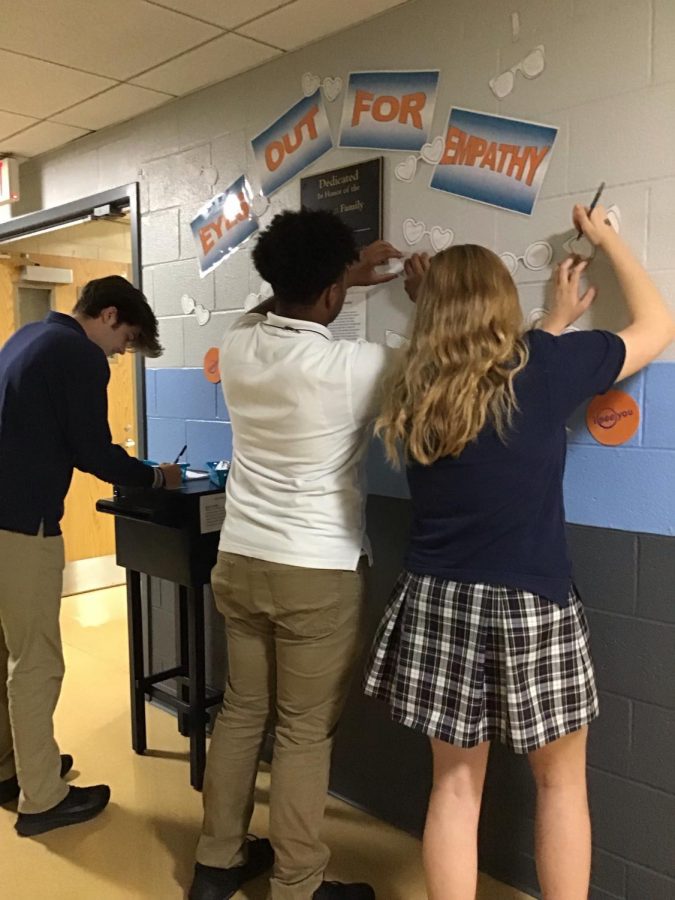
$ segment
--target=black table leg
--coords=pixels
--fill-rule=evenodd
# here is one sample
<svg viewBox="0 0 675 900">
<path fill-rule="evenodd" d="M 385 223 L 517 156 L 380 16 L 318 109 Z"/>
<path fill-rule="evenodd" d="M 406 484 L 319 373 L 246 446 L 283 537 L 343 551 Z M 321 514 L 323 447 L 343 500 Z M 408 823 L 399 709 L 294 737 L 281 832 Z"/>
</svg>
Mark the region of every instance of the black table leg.
<svg viewBox="0 0 675 900">
<path fill-rule="evenodd" d="M 189 630 L 188 617 L 189 601 L 187 588 L 180 584 L 177 589 L 179 602 L 177 647 L 180 665 L 184 671 L 184 677 L 177 678 L 177 691 L 180 700 L 189 705 L 190 698 L 189 679 L 190 669 L 188 639 Z M 190 719 L 189 712 L 183 712 L 179 709 L 177 716 L 179 733 L 183 736 L 190 736 Z"/>
<path fill-rule="evenodd" d="M 127 601 L 129 652 L 131 706 L 132 746 L 136 753 L 143 754 L 147 748 L 145 708 L 142 609 L 140 572 L 127 569 Z"/>
<path fill-rule="evenodd" d="M 188 637 L 190 726 L 190 768 L 191 784 L 197 791 L 202 789 L 206 757 L 206 720 L 205 701 L 206 683 L 205 678 L 204 595 L 203 588 L 188 588 Z"/>
</svg>

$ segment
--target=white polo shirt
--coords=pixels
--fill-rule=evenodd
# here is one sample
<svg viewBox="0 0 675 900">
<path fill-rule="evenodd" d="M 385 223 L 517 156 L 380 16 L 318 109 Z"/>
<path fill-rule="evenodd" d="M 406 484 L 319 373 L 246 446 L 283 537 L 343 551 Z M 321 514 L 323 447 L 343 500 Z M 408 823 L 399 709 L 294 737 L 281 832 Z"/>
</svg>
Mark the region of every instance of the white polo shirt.
<svg viewBox="0 0 675 900">
<path fill-rule="evenodd" d="M 364 544 L 364 501 L 361 483 L 362 460 L 369 436 L 369 425 L 377 414 L 381 380 L 396 351 L 374 343 L 334 340 L 328 329 L 316 323 L 267 314 L 248 313 L 239 318 L 226 334 L 220 351 L 220 368 L 223 391 L 233 429 L 233 458 L 226 488 L 226 514 L 219 545 L 220 550 L 284 564 L 310 568 L 356 569 Z"/>
</svg>

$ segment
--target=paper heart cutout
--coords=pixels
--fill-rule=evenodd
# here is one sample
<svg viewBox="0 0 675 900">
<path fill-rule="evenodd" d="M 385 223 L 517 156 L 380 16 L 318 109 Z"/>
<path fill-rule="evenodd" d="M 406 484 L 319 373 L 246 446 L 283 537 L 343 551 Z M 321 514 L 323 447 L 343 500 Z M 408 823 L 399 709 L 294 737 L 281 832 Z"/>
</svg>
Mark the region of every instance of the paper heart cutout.
<svg viewBox="0 0 675 900">
<path fill-rule="evenodd" d="M 244 301 L 244 308 L 246 311 L 250 311 L 260 304 L 261 298 L 259 294 L 255 293 L 249 293 L 246 297 Z"/>
<path fill-rule="evenodd" d="M 251 205 L 251 209 L 256 217 L 261 216 L 266 212 L 270 204 L 268 199 L 263 195 L 255 195 L 252 200 Z"/>
<path fill-rule="evenodd" d="M 332 102 L 338 97 L 342 90 L 343 86 L 343 81 L 341 77 L 337 76 L 338 77 L 326 77 L 322 84 L 325 97 L 328 101 Z"/>
<path fill-rule="evenodd" d="M 590 240 L 583 235 L 578 239 L 575 233 L 563 243 L 563 248 L 568 254 L 575 255 L 583 259 L 589 260 L 594 258 L 596 249 Z"/>
<path fill-rule="evenodd" d="M 444 229 L 439 226 L 433 226 L 430 231 L 429 235 L 432 246 L 436 252 L 440 252 L 450 246 L 454 238 L 454 232 L 450 229 Z"/>
<path fill-rule="evenodd" d="M 213 166 L 209 166 L 202 168 L 201 175 L 208 185 L 214 185 L 218 179 L 218 170 Z"/>
<path fill-rule="evenodd" d="M 385 335 L 385 345 L 391 348 L 398 349 L 407 346 L 409 342 L 408 339 L 396 332 L 390 330 L 386 330 Z"/>
<path fill-rule="evenodd" d="M 274 292 L 272 286 L 266 282 L 262 282 L 260 288 L 259 295 L 262 300 L 268 299 L 272 297 Z"/>
<path fill-rule="evenodd" d="M 312 96 L 320 86 L 321 82 L 319 77 L 309 72 L 303 74 L 301 81 L 303 94 L 306 97 Z"/>
<path fill-rule="evenodd" d="M 180 301 L 182 310 L 185 315 L 188 315 L 194 311 L 196 304 L 194 299 L 190 296 L 186 294 L 182 294 Z"/>
<path fill-rule="evenodd" d="M 423 160 L 430 164 L 438 164 L 442 158 L 445 147 L 445 143 L 442 136 L 438 136 L 432 141 L 423 145 L 420 151 L 420 155 Z"/>
<path fill-rule="evenodd" d="M 415 244 L 421 239 L 425 232 L 425 224 L 410 218 L 403 221 L 403 232 L 404 238 L 408 244 Z"/>
<path fill-rule="evenodd" d="M 395 176 L 398 180 L 406 182 L 411 182 L 415 175 L 417 167 L 417 159 L 414 155 L 410 155 L 402 162 L 395 167 Z"/>
<path fill-rule="evenodd" d="M 204 307 L 199 303 L 195 308 L 195 316 L 199 325 L 202 326 L 206 325 L 210 319 L 210 311 Z"/>
<path fill-rule="evenodd" d="M 621 213 L 619 207 L 614 204 L 607 209 L 607 220 L 612 228 L 618 233 L 620 233 L 621 225 Z"/>
</svg>

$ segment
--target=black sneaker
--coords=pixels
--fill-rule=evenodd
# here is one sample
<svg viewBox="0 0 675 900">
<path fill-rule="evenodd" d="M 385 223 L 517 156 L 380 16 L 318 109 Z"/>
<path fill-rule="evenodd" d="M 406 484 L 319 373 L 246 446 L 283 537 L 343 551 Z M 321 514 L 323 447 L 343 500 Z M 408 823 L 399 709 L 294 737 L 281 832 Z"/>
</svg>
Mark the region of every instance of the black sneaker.
<svg viewBox="0 0 675 900">
<path fill-rule="evenodd" d="M 35 836 L 60 827 L 81 823 L 90 820 L 99 814 L 108 804 L 110 797 L 110 789 L 106 784 L 81 788 L 70 785 L 69 792 L 61 802 L 51 809 L 40 813 L 32 814 L 19 813 L 15 828 L 20 836 Z"/>
<path fill-rule="evenodd" d="M 247 861 L 240 866 L 227 868 L 209 867 L 196 862 L 193 882 L 188 895 L 189 900 L 228 900 L 239 890 L 241 886 L 272 868 L 274 861 L 274 852 L 271 844 L 268 839 L 250 838 L 247 841 Z"/>
<path fill-rule="evenodd" d="M 20 789 L 16 775 L 11 778 L 0 782 L 0 806 L 19 798 L 20 793 Z M 60 777 L 64 778 L 72 768 L 74 762 L 72 756 L 67 754 L 61 754 L 61 770 Z"/>
<path fill-rule="evenodd" d="M 345 883 L 334 881 L 324 881 L 317 890 L 313 893 L 313 900 L 375 900 L 376 897 L 374 889 L 369 885 L 365 883 Z"/>
</svg>

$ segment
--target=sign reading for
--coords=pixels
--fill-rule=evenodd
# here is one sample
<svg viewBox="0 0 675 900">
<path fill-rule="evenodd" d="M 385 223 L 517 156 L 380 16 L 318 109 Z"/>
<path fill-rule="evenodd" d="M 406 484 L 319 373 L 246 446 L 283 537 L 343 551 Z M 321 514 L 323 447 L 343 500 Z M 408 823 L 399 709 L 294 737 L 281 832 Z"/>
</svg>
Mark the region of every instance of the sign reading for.
<svg viewBox="0 0 675 900">
<path fill-rule="evenodd" d="M 205 276 L 237 250 L 242 243 L 258 230 L 258 221 L 251 209 L 252 192 L 245 176 L 241 176 L 222 193 L 216 196 L 203 207 L 190 224 L 196 247 L 201 277 Z"/>
<path fill-rule="evenodd" d="M 586 422 L 589 431 L 596 441 L 605 445 L 615 446 L 627 442 L 637 431 L 640 421 L 640 409 L 635 400 L 627 393 L 617 390 L 610 390 L 604 394 L 596 396 L 589 404 L 586 414 Z"/>
<path fill-rule="evenodd" d="M 343 108 L 340 142 L 340 147 L 369 148 L 408 151 L 418 151 L 427 140 L 432 122 L 439 76 L 438 70 L 426 71 L 402 71 L 358 72 L 350 75 L 347 93 Z"/>
<path fill-rule="evenodd" d="M 320 88 L 312 95 L 303 99 L 251 141 L 261 181 L 262 193 L 268 196 L 281 187 L 322 155 L 332 148 L 333 143 Z"/>
<path fill-rule="evenodd" d="M 548 166 L 557 131 L 555 127 L 459 109 L 451 109 L 445 141 L 445 150 L 431 180 L 431 187 L 481 202 L 528 215 L 532 212 Z"/>
</svg>

